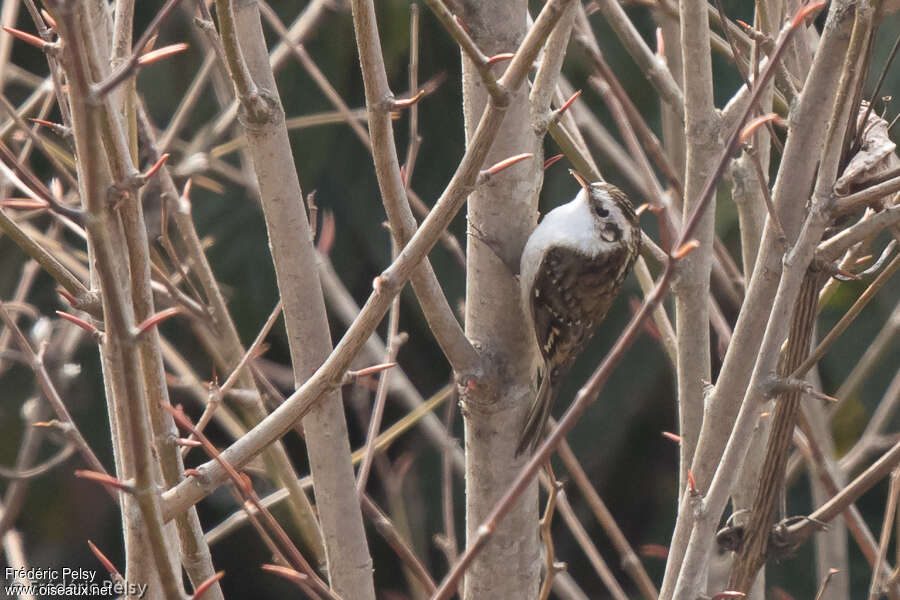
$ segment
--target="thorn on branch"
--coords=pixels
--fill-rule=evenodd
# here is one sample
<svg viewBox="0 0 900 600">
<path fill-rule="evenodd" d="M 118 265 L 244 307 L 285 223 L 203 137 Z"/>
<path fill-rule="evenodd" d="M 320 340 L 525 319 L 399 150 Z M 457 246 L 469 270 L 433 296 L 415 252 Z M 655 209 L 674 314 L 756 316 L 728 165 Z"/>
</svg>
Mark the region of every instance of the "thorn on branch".
<svg viewBox="0 0 900 600">
<path fill-rule="evenodd" d="M 60 317 L 75 324 L 94 336 L 99 336 L 101 333 L 99 329 L 84 319 L 63 311 L 57 310 L 56 314 Z M 72 296 L 70 294 L 67 299 Z"/>
<path fill-rule="evenodd" d="M 500 161 L 480 173 L 478 179 L 478 184 L 483 183 L 491 177 L 517 163 L 535 156 L 531 153 L 523 153 L 521 154 L 515 155 Z"/>
<path fill-rule="evenodd" d="M 288 567 L 271 564 L 264 564 L 260 566 L 262 570 L 276 575 L 297 584 L 303 583 L 308 579 L 307 575 Z"/>
<path fill-rule="evenodd" d="M 164 153 L 147 171 L 140 175 L 140 178 L 144 184 L 158 172 L 166 162 L 170 156 L 170 153 Z"/>
<path fill-rule="evenodd" d="M 545 171 L 551 166 L 563 158 L 564 158 L 564 154 L 558 154 L 549 158 L 544 161 L 543 168 Z"/>
<path fill-rule="evenodd" d="M 700 242 L 695 239 L 691 239 L 683 244 L 672 253 L 672 258 L 677 261 L 681 260 L 689 254 L 700 246 Z"/>
<path fill-rule="evenodd" d="M 794 19 L 791 26 L 793 28 L 797 28 L 802 24 L 806 22 L 806 19 L 816 13 L 828 3 L 824 0 L 820 0 L 817 2 L 812 2 L 799 10 Z"/>
<path fill-rule="evenodd" d="M 743 144 L 761 127 L 770 122 L 774 122 L 778 124 L 784 124 L 783 119 L 776 113 L 768 113 L 752 120 L 742 129 L 739 139 L 740 143 Z"/>
<path fill-rule="evenodd" d="M 225 576 L 225 570 L 218 572 L 198 585 L 192 597 L 195 600 L 199 599 L 215 584 Z"/>
<path fill-rule="evenodd" d="M 41 16 L 49 27 L 50 30 L 55 31 L 57 30 L 57 24 L 54 18 L 46 10 L 42 8 L 40 11 Z"/>
<path fill-rule="evenodd" d="M 59 46 L 55 43 L 47 42 L 39 37 L 29 33 L 7 26 L 2 26 L 2 30 L 16 38 L 45 52 L 50 52 L 58 50 Z"/>
<path fill-rule="evenodd" d="M 137 329 L 139 335 L 146 333 L 150 328 L 172 317 L 181 313 L 182 311 L 180 307 L 170 307 L 172 308 L 165 309 L 149 317 L 138 325 Z"/>
<path fill-rule="evenodd" d="M 487 58 L 486 63 L 488 65 L 493 65 L 503 61 L 511 60 L 515 55 L 514 53 L 510 53 L 500 53 Z"/>
<path fill-rule="evenodd" d="M 341 385 L 347 385 L 356 381 L 360 378 L 380 372 L 397 366 L 397 362 L 389 362 L 371 366 L 355 371 L 348 371 L 342 379 Z"/>
<path fill-rule="evenodd" d="M 575 92 L 556 110 L 552 112 L 547 126 L 558 122 L 564 114 L 579 97 L 583 93 L 580 89 Z"/>
<path fill-rule="evenodd" d="M 137 65 L 141 66 L 145 66 L 159 61 L 189 49 L 189 44 L 181 42 L 162 47 L 158 49 L 149 51 L 141 55 L 137 60 Z"/>
<path fill-rule="evenodd" d="M 28 118 L 28 120 L 36 124 L 46 127 L 62 138 L 69 139 L 72 137 L 72 129 L 61 124 L 52 122 L 48 120 L 37 118 Z"/>
<path fill-rule="evenodd" d="M 108 474 L 89 470 L 74 470 L 75 477 L 95 482 L 116 489 L 129 493 L 134 493 L 134 489 L 133 485 L 124 482 Z"/>
<path fill-rule="evenodd" d="M 121 575 L 114 565 L 96 545 L 89 539 L 87 542 L 91 551 L 113 578 L 117 579 L 121 578 Z"/>
<path fill-rule="evenodd" d="M 661 433 L 663 437 L 677 444 L 681 444 L 681 436 L 677 434 L 670 432 L 666 431 L 662 431 Z"/>
<path fill-rule="evenodd" d="M 391 102 L 391 110 L 400 110 L 408 108 L 416 104 L 424 97 L 426 93 L 424 89 L 420 89 L 415 95 L 410 98 L 406 99 L 399 100 L 395 100 Z"/>
</svg>

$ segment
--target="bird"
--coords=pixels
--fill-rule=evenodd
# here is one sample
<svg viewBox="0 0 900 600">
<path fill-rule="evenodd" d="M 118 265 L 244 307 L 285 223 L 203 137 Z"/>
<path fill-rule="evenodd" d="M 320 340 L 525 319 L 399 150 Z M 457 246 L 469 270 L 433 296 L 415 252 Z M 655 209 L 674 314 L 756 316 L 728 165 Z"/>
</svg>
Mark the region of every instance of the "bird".
<svg viewBox="0 0 900 600">
<path fill-rule="evenodd" d="M 516 456 L 535 449 L 543 438 L 553 403 L 567 374 L 611 306 L 640 251 L 641 235 L 637 215 L 628 196 L 612 184 L 602 181 L 588 183 L 574 173 L 583 186 L 573 200 L 548 212 L 526 241 L 520 261 L 520 284 L 523 308 L 532 330 L 542 363 L 539 367 L 540 384 L 519 437 Z"/>
</svg>

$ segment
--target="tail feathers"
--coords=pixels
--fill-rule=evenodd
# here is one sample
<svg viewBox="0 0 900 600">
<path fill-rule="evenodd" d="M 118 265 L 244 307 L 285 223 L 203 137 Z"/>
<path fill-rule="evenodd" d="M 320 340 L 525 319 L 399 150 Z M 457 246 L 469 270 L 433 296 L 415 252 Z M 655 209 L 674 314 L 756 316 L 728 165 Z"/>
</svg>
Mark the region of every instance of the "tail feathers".
<svg viewBox="0 0 900 600">
<path fill-rule="evenodd" d="M 543 439 L 557 390 L 557 385 L 549 376 L 545 376 L 542 380 L 538 391 L 529 411 L 525 425 L 520 435 L 519 442 L 515 453 L 517 457 L 527 451 L 532 452 Z"/>
</svg>

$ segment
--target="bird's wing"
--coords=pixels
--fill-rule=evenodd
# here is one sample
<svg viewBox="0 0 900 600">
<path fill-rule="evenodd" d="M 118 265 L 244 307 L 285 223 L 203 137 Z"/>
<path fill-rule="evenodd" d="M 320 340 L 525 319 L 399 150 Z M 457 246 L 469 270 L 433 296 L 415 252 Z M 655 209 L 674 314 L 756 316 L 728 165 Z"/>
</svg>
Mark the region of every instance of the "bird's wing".
<svg viewBox="0 0 900 600">
<path fill-rule="evenodd" d="M 541 352 L 546 361 L 551 356 L 564 357 L 563 363 L 557 366 L 567 371 L 584 344 L 589 340 L 596 326 L 604 317 L 620 288 L 626 272 L 622 265 L 627 261 L 628 250 L 625 246 L 616 244 L 593 259 L 588 259 L 572 250 L 564 247 L 555 247 L 547 252 L 537 273 L 533 287 L 531 303 L 536 335 L 541 345 Z"/>
</svg>

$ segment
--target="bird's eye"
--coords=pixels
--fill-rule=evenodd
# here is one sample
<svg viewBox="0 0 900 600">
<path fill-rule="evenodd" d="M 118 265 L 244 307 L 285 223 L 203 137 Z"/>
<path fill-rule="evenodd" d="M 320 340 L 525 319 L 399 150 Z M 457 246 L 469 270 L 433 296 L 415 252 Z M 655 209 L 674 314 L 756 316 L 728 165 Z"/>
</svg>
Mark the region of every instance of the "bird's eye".
<svg viewBox="0 0 900 600">
<path fill-rule="evenodd" d="M 596 215 L 601 218 L 605 218 L 609 216 L 609 212 L 603 205 L 599 204 L 595 204 L 593 208 Z"/>
</svg>

